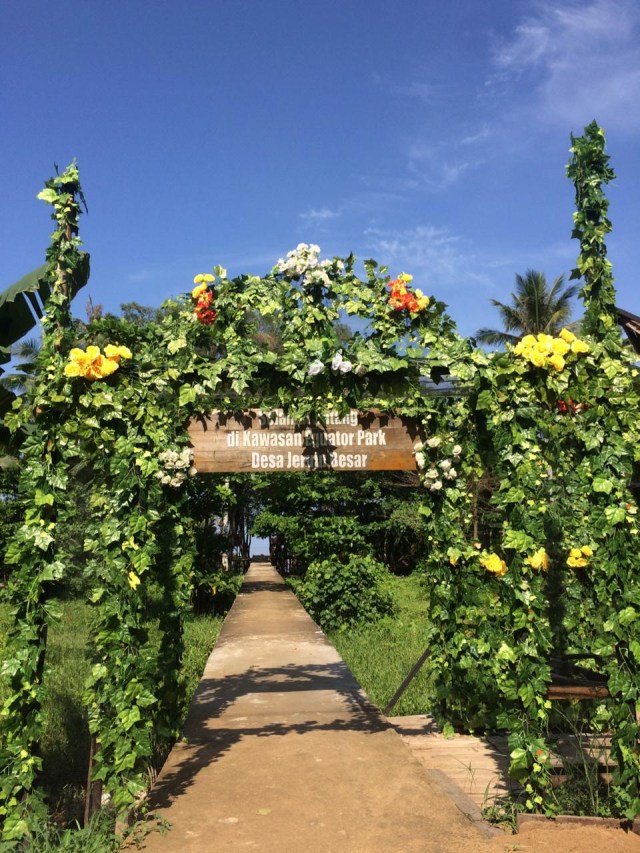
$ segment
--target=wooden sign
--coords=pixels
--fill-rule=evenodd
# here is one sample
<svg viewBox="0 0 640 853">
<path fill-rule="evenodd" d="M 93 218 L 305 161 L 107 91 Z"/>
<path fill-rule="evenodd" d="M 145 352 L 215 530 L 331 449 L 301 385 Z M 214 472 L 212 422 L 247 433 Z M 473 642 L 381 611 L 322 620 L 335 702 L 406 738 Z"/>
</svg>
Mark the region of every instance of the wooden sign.
<svg viewBox="0 0 640 853">
<path fill-rule="evenodd" d="M 422 440 L 414 419 L 393 417 L 376 412 L 362 413 L 352 411 L 343 418 L 332 412 L 326 415 L 326 426 L 300 427 L 280 410 L 270 412 L 250 411 L 236 418 L 217 412 L 192 420 L 188 428 L 197 470 L 202 473 L 264 472 L 326 470 L 346 471 L 417 470 L 413 447 Z"/>
</svg>

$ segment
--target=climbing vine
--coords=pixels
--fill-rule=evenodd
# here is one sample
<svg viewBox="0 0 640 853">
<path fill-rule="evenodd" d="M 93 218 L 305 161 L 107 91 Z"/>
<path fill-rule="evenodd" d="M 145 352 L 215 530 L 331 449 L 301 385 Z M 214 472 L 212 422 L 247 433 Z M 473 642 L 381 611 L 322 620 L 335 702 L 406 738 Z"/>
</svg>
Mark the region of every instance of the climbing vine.
<svg viewBox="0 0 640 853">
<path fill-rule="evenodd" d="M 582 137 L 571 136 L 571 159 L 567 167 L 567 174 L 575 186 L 576 211 L 573 215 L 574 225 L 572 236 L 580 241 L 581 250 L 570 278 L 583 280 L 583 287 L 580 294 L 584 301 L 586 310 L 582 324 L 584 332 L 603 339 L 610 337 L 619 338 L 617 324 L 612 266 L 607 257 L 606 236 L 613 229 L 608 216 L 609 203 L 602 187 L 614 179 L 615 175 L 609 164 L 610 157 L 605 153 L 605 133 L 595 121 L 586 127 Z"/>
<path fill-rule="evenodd" d="M 529 810 L 552 812 L 549 725 L 554 710 L 546 695 L 552 679 L 552 662 L 573 654 L 588 668 L 605 676 L 612 699 L 584 710 L 591 722 L 607 720 L 613 734 L 612 754 L 617 762 L 614 786 L 617 812 L 632 818 L 639 812 L 638 724 L 633 709 L 638 700 L 640 588 L 634 566 L 637 537 L 637 505 L 630 486 L 639 457 L 638 372 L 629 353 L 621 346 L 614 322 L 610 270 L 602 237 L 606 230 L 579 231 L 582 240 L 579 264 L 587 281 L 583 293 L 591 335 L 528 336 L 506 352 L 490 354 L 477 373 L 469 408 L 485 493 L 484 525 L 470 533 L 471 511 L 458 512 L 458 544 L 452 548 L 450 524 L 429 562 L 434 651 L 429 662 L 438 690 L 439 712 L 444 719 L 469 728 L 506 728 L 510 733 L 512 775 L 525 785 Z M 581 167 L 570 171 L 578 183 L 576 223 L 604 221 L 607 203 L 598 193 L 582 192 L 614 177 L 603 156 L 595 156 L 604 145 L 603 132 L 590 125 L 585 139 L 573 139 L 573 152 Z M 447 511 L 437 519 L 455 518 L 457 509 L 446 501 Z M 472 503 L 472 490 L 466 491 L 467 507 Z"/>
<path fill-rule="evenodd" d="M 87 273 L 89 258 L 80 248 L 78 233 L 81 193 L 77 167 L 72 164 L 65 172 L 48 181 L 39 197 L 53 206 L 52 217 L 56 225 L 47 255 L 47 278 L 51 291 L 43 324 L 43 344 L 39 355 L 36 379 L 24 397 L 15 402 L 15 412 L 4 420 L 14 430 L 33 423 L 33 428 L 22 445 L 21 491 L 31 498 L 24 520 L 4 560 L 14 567 L 10 582 L 9 596 L 13 604 L 14 626 L 8 639 L 9 654 L 2 670 L 9 680 L 10 694 L 0 711 L 0 816 L 4 818 L 3 839 L 21 839 L 27 831 L 30 816 L 42 810 L 38 798 L 24 796 L 33 790 L 41 764 L 38 745 L 42 731 L 42 703 L 47 633 L 50 622 L 59 617 L 50 590 L 65 572 L 55 550 L 58 516 L 64 504 L 73 452 L 59 428 L 66 409 L 62 355 L 73 337 L 68 303 L 76 280 Z"/>
</svg>

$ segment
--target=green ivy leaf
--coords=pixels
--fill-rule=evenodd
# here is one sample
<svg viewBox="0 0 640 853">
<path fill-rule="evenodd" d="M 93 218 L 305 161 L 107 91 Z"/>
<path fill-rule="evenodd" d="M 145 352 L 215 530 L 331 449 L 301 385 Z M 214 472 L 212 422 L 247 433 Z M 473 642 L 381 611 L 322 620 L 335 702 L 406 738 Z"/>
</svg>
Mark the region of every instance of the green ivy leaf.
<svg viewBox="0 0 640 853">
<path fill-rule="evenodd" d="M 57 201 L 59 196 L 57 191 L 51 188 L 47 188 L 40 191 L 37 195 L 37 199 L 42 200 L 49 204 L 52 204 Z"/>
<path fill-rule="evenodd" d="M 628 626 L 635 621 L 638 617 L 638 612 L 635 608 L 631 607 L 627 607 L 619 612 L 618 617 L 619 623 L 624 627 Z"/>
<path fill-rule="evenodd" d="M 610 494 L 615 484 L 610 480 L 604 477 L 595 477 L 592 484 L 594 492 L 601 493 Z"/>
<path fill-rule="evenodd" d="M 53 542 L 53 537 L 44 529 L 39 528 L 34 530 L 33 536 L 33 540 L 37 547 L 44 551 L 46 551 L 51 543 Z"/>
<path fill-rule="evenodd" d="M 529 774 L 530 760 L 530 755 L 529 751 L 523 748 L 516 748 L 510 752 L 510 758 L 509 775 L 517 781 L 524 781 Z"/>
<path fill-rule="evenodd" d="M 604 513 L 605 516 L 610 525 L 614 526 L 623 523 L 626 517 L 626 513 L 624 507 L 618 506 L 610 506 L 605 508 Z"/>
<path fill-rule="evenodd" d="M 507 528 L 504 533 L 503 540 L 503 545 L 505 549 L 510 549 L 522 553 L 535 549 L 537 544 L 533 537 L 521 530 L 515 530 L 511 528 Z"/>
<path fill-rule="evenodd" d="M 196 398 L 196 390 L 193 386 L 189 385 L 183 385 L 180 390 L 179 395 L 179 406 L 182 407 L 195 402 Z"/>
<path fill-rule="evenodd" d="M 54 495 L 50 493 L 45 493 L 40 489 L 36 489 L 34 500 L 36 506 L 40 506 L 47 505 L 52 506 L 54 503 Z"/>
</svg>

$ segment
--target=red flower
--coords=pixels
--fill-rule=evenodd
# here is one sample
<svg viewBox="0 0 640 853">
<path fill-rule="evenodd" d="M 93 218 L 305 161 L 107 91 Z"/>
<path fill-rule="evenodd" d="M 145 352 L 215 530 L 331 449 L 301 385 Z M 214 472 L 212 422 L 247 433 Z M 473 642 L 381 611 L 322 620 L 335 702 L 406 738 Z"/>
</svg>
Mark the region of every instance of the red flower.
<svg viewBox="0 0 640 853">
<path fill-rule="evenodd" d="M 561 413 L 566 414 L 569 412 L 574 415 L 582 411 L 585 407 L 585 403 L 574 403 L 570 397 L 568 402 L 561 400 L 556 400 L 556 405 L 558 409 Z"/>
<path fill-rule="evenodd" d="M 388 283 L 391 293 L 388 302 L 389 306 L 395 310 L 401 310 L 406 309 L 411 313 L 419 313 L 420 307 L 415 296 L 407 290 L 405 282 L 400 279 L 395 279 Z"/>
<path fill-rule="evenodd" d="M 214 297 L 212 292 L 208 290 L 202 293 L 198 299 L 194 313 L 198 321 L 204 325 L 212 325 L 216 318 L 217 314 L 210 306 L 213 301 Z"/>
</svg>

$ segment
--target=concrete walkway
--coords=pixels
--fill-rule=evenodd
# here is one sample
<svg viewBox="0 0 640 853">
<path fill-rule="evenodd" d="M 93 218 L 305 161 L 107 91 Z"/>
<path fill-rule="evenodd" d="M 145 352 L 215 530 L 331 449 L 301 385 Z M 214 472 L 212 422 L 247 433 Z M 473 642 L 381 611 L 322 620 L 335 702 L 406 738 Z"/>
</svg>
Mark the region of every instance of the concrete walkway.
<svg viewBox="0 0 640 853">
<path fill-rule="evenodd" d="M 264 853 L 401 853 L 424 851 L 462 853 L 497 849 L 477 825 L 468 820 L 416 760 L 376 708 L 369 701 L 340 657 L 273 569 L 267 563 L 254 563 L 230 612 L 195 695 L 185 727 L 185 741 L 175 746 L 153 789 L 150 807 L 172 825 L 165 837 L 153 832 L 142 848 L 151 853 L 255 850 Z"/>
</svg>

